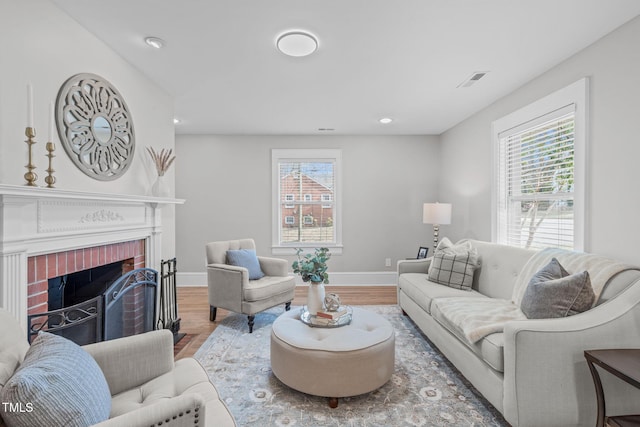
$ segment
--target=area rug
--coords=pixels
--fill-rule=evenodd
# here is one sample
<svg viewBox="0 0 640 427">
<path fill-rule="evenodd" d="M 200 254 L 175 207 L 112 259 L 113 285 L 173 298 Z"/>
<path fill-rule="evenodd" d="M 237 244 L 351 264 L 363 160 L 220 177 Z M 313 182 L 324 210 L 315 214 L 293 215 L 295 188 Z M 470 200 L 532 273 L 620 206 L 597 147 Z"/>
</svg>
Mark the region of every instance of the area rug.
<svg viewBox="0 0 640 427">
<path fill-rule="evenodd" d="M 224 318 L 194 356 L 202 364 L 240 426 L 348 426 L 352 427 L 397 426 L 509 426 L 502 417 L 429 342 L 408 317 L 402 315 L 398 306 L 362 306 L 382 315 L 390 321 L 396 332 L 396 350 L 395 371 L 390 381 L 378 390 L 363 395 L 340 399 L 338 408 L 329 409 L 327 399 L 298 392 L 282 384 L 273 374 L 270 367 L 270 339 L 271 325 L 278 315 L 284 313 L 284 307 L 277 307 L 256 315 L 253 334 L 248 333 L 246 315 L 230 314 Z M 291 310 L 301 310 L 292 306 Z"/>
</svg>

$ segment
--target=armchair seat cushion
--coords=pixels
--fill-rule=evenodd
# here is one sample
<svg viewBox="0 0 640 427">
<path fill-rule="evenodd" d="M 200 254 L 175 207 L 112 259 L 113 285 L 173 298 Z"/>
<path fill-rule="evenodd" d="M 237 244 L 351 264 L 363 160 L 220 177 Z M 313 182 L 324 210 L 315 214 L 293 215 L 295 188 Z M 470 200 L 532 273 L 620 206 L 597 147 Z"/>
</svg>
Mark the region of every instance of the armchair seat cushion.
<svg viewBox="0 0 640 427">
<path fill-rule="evenodd" d="M 219 402 L 218 394 L 215 388 L 210 382 L 205 371 L 195 359 L 188 358 L 176 361 L 174 369 L 167 373 L 137 387 L 112 396 L 112 402 L 110 418 L 131 412 L 143 407 L 163 402 L 175 397 L 191 393 L 199 395 L 209 407 L 209 402 Z"/>
<path fill-rule="evenodd" d="M 295 287 L 295 278 L 287 276 L 283 277 L 271 276 L 266 276 L 257 280 L 250 280 L 244 291 L 244 300 L 251 302 L 260 301 L 292 291 Z M 274 305 L 279 304 L 276 301 Z"/>
</svg>

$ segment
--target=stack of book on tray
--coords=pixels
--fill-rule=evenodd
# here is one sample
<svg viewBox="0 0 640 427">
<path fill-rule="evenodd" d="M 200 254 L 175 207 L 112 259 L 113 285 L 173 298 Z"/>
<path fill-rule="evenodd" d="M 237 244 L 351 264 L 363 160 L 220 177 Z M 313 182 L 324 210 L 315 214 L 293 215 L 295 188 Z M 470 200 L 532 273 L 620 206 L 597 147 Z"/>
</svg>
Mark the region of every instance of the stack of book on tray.
<svg viewBox="0 0 640 427">
<path fill-rule="evenodd" d="M 341 307 L 336 311 L 325 311 L 327 310 L 318 311 L 315 315 L 317 318 L 322 319 L 326 319 L 329 321 L 333 321 L 337 320 L 347 313 L 348 311 L 346 307 Z"/>
<path fill-rule="evenodd" d="M 323 310 L 315 312 L 310 312 L 305 305 L 301 312 L 300 319 L 305 323 L 310 326 L 331 327 L 335 327 L 348 325 L 351 321 L 351 308 L 348 306 L 341 306 L 338 310 L 334 311 Z"/>
</svg>

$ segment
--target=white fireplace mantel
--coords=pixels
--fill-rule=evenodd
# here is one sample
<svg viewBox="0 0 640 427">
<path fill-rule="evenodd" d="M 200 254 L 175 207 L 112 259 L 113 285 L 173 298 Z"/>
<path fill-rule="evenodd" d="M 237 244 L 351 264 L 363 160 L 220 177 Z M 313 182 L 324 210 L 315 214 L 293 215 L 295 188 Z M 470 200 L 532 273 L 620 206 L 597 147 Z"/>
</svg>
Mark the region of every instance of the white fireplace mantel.
<svg viewBox="0 0 640 427">
<path fill-rule="evenodd" d="M 132 195 L 87 192 L 0 184 L 0 307 L 12 312 L 26 329 L 27 313 L 27 257 L 140 239 L 145 241 L 147 266 L 158 269 L 161 261 L 161 207 L 171 204 L 182 204 L 185 200 L 179 199 Z"/>
</svg>

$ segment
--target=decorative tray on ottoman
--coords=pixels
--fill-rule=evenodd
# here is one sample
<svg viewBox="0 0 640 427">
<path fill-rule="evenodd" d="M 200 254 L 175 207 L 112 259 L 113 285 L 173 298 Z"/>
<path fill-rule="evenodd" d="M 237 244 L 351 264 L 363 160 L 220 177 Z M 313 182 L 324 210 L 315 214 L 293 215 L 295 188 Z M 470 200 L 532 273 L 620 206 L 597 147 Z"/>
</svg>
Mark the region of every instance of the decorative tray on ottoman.
<svg viewBox="0 0 640 427">
<path fill-rule="evenodd" d="M 333 328 L 345 326 L 351 323 L 353 310 L 350 306 L 343 305 L 339 307 L 337 311 L 333 312 L 327 311 L 323 311 L 322 314 L 313 314 L 308 311 L 307 306 L 302 306 L 300 317 L 301 321 L 311 327 Z"/>
</svg>

